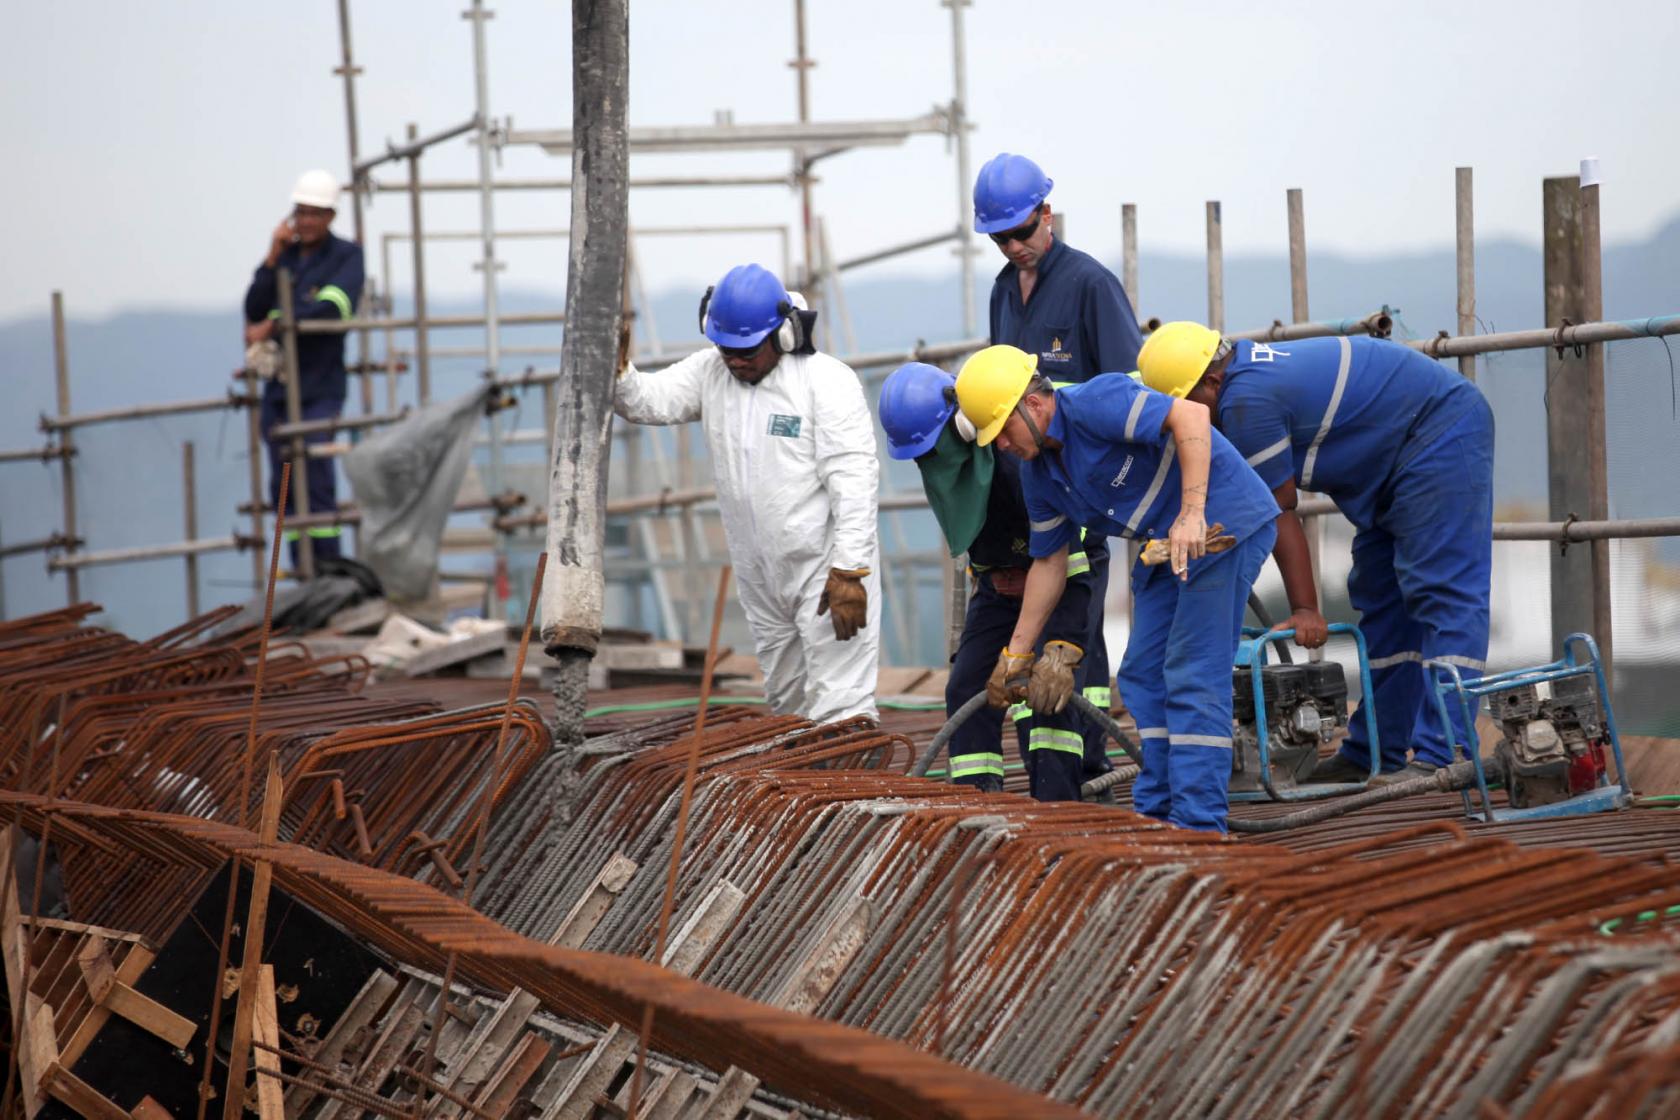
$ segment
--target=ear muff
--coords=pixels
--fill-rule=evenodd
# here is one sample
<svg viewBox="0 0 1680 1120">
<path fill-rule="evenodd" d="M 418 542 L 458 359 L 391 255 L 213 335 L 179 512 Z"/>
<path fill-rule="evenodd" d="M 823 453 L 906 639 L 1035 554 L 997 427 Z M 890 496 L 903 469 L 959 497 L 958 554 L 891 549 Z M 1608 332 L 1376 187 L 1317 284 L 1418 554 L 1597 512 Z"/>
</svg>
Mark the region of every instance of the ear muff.
<svg viewBox="0 0 1680 1120">
<path fill-rule="evenodd" d="M 700 333 L 704 337 L 706 333 L 705 329 L 708 307 L 716 286 L 708 286 L 700 299 L 698 309 L 698 321 Z"/>
<path fill-rule="evenodd" d="M 802 321 L 794 305 L 788 300 L 784 299 L 777 304 L 777 313 L 783 318 L 773 335 L 774 344 L 779 353 L 785 354 L 796 353 L 805 348 L 806 337 Z"/>
</svg>

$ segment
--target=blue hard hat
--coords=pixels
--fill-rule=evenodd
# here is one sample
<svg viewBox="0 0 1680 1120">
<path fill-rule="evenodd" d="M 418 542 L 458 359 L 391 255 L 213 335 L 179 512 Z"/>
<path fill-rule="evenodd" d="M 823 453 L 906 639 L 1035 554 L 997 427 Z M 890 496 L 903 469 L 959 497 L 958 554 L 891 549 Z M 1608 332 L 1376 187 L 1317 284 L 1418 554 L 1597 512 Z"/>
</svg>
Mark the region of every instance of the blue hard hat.
<svg viewBox="0 0 1680 1120">
<path fill-rule="evenodd" d="M 994 233 L 1014 228 L 1022 224 L 1051 191 L 1053 182 L 1036 163 L 1024 156 L 1001 152 L 983 165 L 976 179 L 973 192 L 975 231 L 982 233 Z"/>
<path fill-rule="evenodd" d="M 899 367 L 884 381 L 879 402 L 880 421 L 887 437 L 888 453 L 893 459 L 904 460 L 917 458 L 932 449 L 957 406 L 954 394 L 955 377 L 947 371 L 925 363 L 913 362 Z"/>
<path fill-rule="evenodd" d="M 746 264 L 731 269 L 715 287 L 709 290 L 702 306 L 702 325 L 705 336 L 716 345 L 742 349 L 758 345 L 784 321 L 792 305 L 784 286 L 773 273 L 757 264 Z"/>
</svg>

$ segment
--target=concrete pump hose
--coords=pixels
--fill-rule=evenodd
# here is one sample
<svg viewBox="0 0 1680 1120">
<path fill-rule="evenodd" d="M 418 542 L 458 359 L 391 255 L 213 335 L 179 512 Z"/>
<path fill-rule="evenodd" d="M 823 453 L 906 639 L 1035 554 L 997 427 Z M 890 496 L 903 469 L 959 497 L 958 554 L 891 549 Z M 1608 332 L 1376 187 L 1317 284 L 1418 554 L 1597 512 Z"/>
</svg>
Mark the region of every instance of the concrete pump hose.
<svg viewBox="0 0 1680 1120">
<path fill-rule="evenodd" d="M 959 727 L 986 705 L 986 694 L 983 690 L 963 704 L 939 730 L 911 771 L 912 776 L 924 777 Z M 1135 764 L 1142 767 L 1142 755 L 1109 714 L 1096 706 L 1079 693 L 1075 693 L 1071 700 L 1072 706 L 1094 722 L 1125 751 Z M 1125 778 L 1116 776 L 1109 781 L 1108 786 Z M 1098 777 L 1093 782 L 1104 780 Z"/>
<path fill-rule="evenodd" d="M 1356 795 L 1319 802 L 1308 808 L 1280 817 L 1263 820 L 1241 820 L 1232 818 L 1227 821 L 1229 831 L 1241 833 L 1270 833 L 1284 831 L 1316 823 L 1367 807 L 1423 793 L 1456 791 L 1468 788 L 1475 783 L 1474 763 L 1462 761 L 1437 770 L 1432 774 L 1366 791 Z"/>
</svg>

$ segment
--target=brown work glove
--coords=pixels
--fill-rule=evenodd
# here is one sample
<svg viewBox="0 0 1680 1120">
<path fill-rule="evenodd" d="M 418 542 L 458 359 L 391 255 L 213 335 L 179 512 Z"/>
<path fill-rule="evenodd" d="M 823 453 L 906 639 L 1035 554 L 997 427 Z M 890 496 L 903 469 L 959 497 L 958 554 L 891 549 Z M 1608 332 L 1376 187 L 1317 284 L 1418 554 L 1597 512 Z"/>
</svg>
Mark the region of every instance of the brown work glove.
<svg viewBox="0 0 1680 1120">
<path fill-rule="evenodd" d="M 1230 549 L 1237 543 L 1235 537 L 1224 532 L 1222 523 L 1216 523 L 1207 529 L 1205 539 L 1205 549 L 1207 554 L 1219 553 Z M 1141 562 L 1146 565 L 1153 566 L 1167 561 L 1171 556 L 1169 540 L 1165 538 L 1153 538 L 1145 544 L 1141 552 Z"/>
<path fill-rule="evenodd" d="M 1026 690 L 1026 702 L 1035 715 L 1054 715 L 1062 711 L 1069 703 L 1074 692 L 1074 672 L 1083 657 L 1083 650 L 1068 642 L 1056 640 L 1046 643 L 1042 655 L 1033 666 Z"/>
<path fill-rule="evenodd" d="M 615 377 L 622 377 L 629 367 L 633 345 L 632 340 L 632 317 L 627 312 L 622 318 L 619 336 Z"/>
<path fill-rule="evenodd" d="M 1016 653 L 1006 647 L 1001 652 L 997 663 L 987 682 L 986 691 L 989 705 L 996 708 L 1006 708 L 1011 704 L 1024 699 L 1026 682 L 1035 659 L 1034 652 Z"/>
<path fill-rule="evenodd" d="M 829 612 L 836 639 L 843 642 L 851 640 L 867 623 L 867 591 L 862 580 L 869 574 L 869 569 L 850 570 L 831 568 L 817 608 L 818 617 Z"/>
</svg>

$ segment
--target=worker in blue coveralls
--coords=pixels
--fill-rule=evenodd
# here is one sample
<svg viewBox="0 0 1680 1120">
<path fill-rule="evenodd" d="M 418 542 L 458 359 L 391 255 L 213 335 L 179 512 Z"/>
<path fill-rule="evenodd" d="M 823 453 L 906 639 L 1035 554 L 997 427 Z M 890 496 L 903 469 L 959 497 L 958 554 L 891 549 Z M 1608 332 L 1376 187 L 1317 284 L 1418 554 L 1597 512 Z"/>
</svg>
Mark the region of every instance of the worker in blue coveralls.
<svg viewBox="0 0 1680 1120">
<path fill-rule="evenodd" d="M 1131 303 L 1116 276 L 1093 257 L 1054 238 L 1051 207 L 1047 199 L 1054 183 L 1035 162 L 1021 154 L 1001 153 L 981 167 L 973 191 L 975 230 L 988 235 L 1008 261 L 994 280 L 989 302 L 989 334 L 992 344 L 1007 344 L 1038 356 L 1039 369 L 1058 387 L 1081 383 L 1105 371 L 1134 371 L 1142 339 Z M 1110 708 L 1108 657 L 1102 620 L 1109 579 L 1107 566 L 1093 570 L 1084 664 L 1092 682 L 1085 690 L 1086 698 L 1103 710 Z M 1074 716 L 1084 741 L 1087 779 L 1108 770 L 1106 733 L 1086 719 Z M 1014 713 L 1025 719 L 1025 707 Z"/>
<path fill-rule="evenodd" d="M 277 505 L 281 468 L 290 455 L 291 441 L 266 436 L 271 428 L 287 420 L 286 392 L 276 335 L 279 316 L 278 269 L 290 269 L 296 319 L 351 319 L 365 282 L 362 247 L 330 233 L 339 194 L 337 178 L 327 170 L 311 170 L 299 177 L 291 196 L 292 210 L 273 231 L 264 260 L 256 270 L 244 299 L 247 364 L 265 376 L 260 413 L 270 459 L 270 505 Z M 300 333 L 296 342 L 302 420 L 334 419 L 340 415 L 347 389 L 343 333 Z M 336 511 L 336 468 L 331 460 L 314 460 L 308 467 L 308 505 L 312 515 Z M 340 528 L 335 525 L 307 528 L 316 562 L 340 556 Z M 298 532 L 286 530 L 293 568 L 298 565 Z M 306 443 L 327 443 L 334 433 L 324 430 L 306 436 Z M 286 513 L 297 511 L 296 478 Z"/>
<path fill-rule="evenodd" d="M 1381 770 L 1401 780 L 1451 763 L 1452 750 L 1432 704 L 1424 659 L 1452 663 L 1467 680 L 1483 675 L 1489 637 L 1494 422 L 1488 402 L 1471 382 L 1426 356 L 1394 342 L 1368 338 L 1321 338 L 1274 345 L 1246 341 L 1230 342 L 1200 323 L 1166 323 L 1151 336 L 1140 357 L 1141 374 L 1150 388 L 1212 408 L 1219 428 L 1271 488 L 1282 510 L 1275 549 L 1300 643 L 1315 648 L 1327 638 L 1302 528 L 1294 512 L 1297 488 L 1326 493 L 1356 528 L 1348 590 L 1367 642 L 1377 716 Z M 1322 761 L 1312 777 L 1318 781 L 1358 781 L 1370 774 L 1370 748 L 1362 715 L 1356 714 L 1338 755 Z M 1449 705 L 1457 741 L 1477 749 L 1457 705 Z"/>
<path fill-rule="evenodd" d="M 1031 556 L 1028 551 L 1029 529 L 1018 460 L 974 443 L 974 429 L 957 409 L 954 375 L 928 364 L 908 363 L 885 379 L 878 412 L 891 458 L 917 462 L 927 497 L 953 556 L 966 554 L 975 583 L 945 689 L 948 716 L 984 689 L 995 703 L 969 717 L 953 734 L 948 747 L 952 780 L 991 793 L 1003 789 L 1002 707 L 1014 696 L 996 665 L 1019 620 Z M 1073 690 L 1107 685 L 1106 666 L 1094 672 L 1087 652 L 1100 637 L 1101 611 L 1092 609 L 1092 588 L 1107 571 L 1106 541 L 1098 534 L 1069 554 L 1066 586 L 1048 618 L 1038 650 L 1039 684 L 1067 692 L 1039 699 L 1030 686 L 1027 693 L 1035 702 L 1014 725 L 1032 796 L 1041 801 L 1079 800 L 1086 773 L 1082 721 L 1067 705 Z M 1052 666 L 1070 665 L 1071 674 L 1052 673 Z"/>
<path fill-rule="evenodd" d="M 977 430 L 977 439 L 1021 458 L 1032 556 L 1019 622 L 999 661 L 1008 680 L 1037 669 L 1034 647 L 1066 581 L 1067 555 L 1081 527 L 1110 536 L 1167 541 L 1170 565 L 1137 564 L 1132 575 L 1133 627 L 1117 680 L 1121 698 L 1136 719 L 1144 766 L 1132 789 L 1135 810 L 1182 828 L 1224 832 L 1232 757 L 1232 670 L 1247 596 L 1274 541 L 1278 507 L 1262 481 L 1223 436 L 1213 431 L 1207 407 L 1151 391 L 1124 374 L 1106 374 L 1058 391 L 1038 368 L 1037 357 L 1011 347 L 993 345 L 964 364 L 956 382 L 959 406 Z"/>
</svg>

